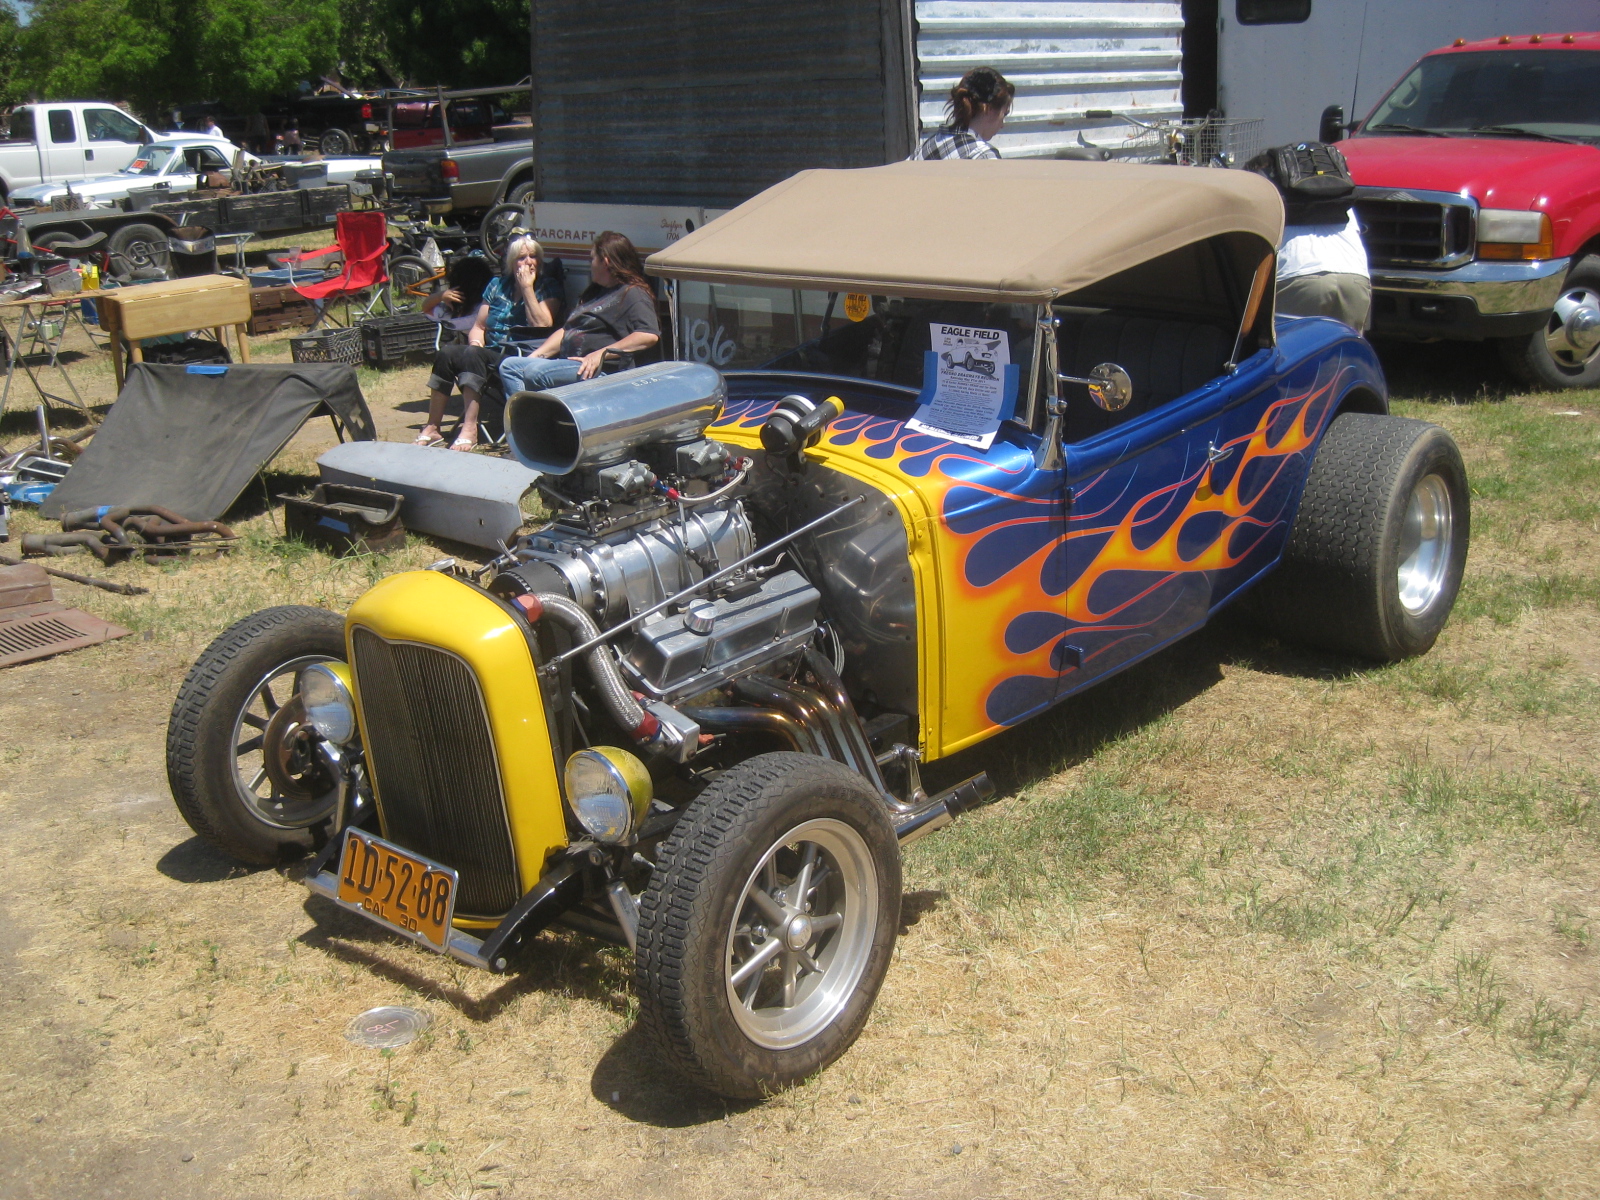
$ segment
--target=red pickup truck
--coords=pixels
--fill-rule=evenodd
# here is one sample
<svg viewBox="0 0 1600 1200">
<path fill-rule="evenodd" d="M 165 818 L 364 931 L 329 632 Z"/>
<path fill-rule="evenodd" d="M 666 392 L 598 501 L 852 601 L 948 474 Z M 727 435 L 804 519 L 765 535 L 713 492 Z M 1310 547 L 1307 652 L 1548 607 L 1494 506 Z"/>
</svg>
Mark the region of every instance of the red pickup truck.
<svg viewBox="0 0 1600 1200">
<path fill-rule="evenodd" d="M 1509 36 L 1455 44 L 1423 56 L 1341 145 L 1358 187 L 1357 209 L 1373 282 L 1373 335 L 1412 338 L 1497 341 L 1508 366 L 1529 385 L 1557 388 L 1600 386 L 1600 32 Z M 1337 139 L 1342 112 L 1324 113 L 1323 140 Z"/>
</svg>

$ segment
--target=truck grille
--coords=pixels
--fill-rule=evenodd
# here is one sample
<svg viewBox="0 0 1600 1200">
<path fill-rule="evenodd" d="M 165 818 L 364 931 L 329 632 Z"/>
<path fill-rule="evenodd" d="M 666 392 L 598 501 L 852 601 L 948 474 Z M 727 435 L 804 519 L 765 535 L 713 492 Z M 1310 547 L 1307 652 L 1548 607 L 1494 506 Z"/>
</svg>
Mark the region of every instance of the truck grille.
<svg viewBox="0 0 1600 1200">
<path fill-rule="evenodd" d="M 1466 260 L 1472 253 L 1473 231 L 1473 210 L 1470 206 L 1395 199 L 1360 198 L 1355 206 L 1370 267 L 1450 267 Z"/>
<path fill-rule="evenodd" d="M 458 913 L 492 918 L 506 912 L 521 895 L 494 745 L 478 680 L 462 659 L 424 644 L 390 642 L 358 625 L 352 637 L 353 663 L 368 740 L 367 750 L 386 838 L 459 871 Z"/>
</svg>

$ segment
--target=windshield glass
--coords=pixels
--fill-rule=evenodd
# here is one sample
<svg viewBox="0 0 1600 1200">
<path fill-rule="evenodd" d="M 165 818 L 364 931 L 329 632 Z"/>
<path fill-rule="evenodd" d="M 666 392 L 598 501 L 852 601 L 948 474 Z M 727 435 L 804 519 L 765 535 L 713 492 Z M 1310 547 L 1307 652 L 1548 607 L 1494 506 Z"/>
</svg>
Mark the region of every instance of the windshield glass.
<svg viewBox="0 0 1600 1200">
<path fill-rule="evenodd" d="M 1454 133 L 1470 133 L 1510 126 L 1529 135 L 1600 142 L 1600 52 L 1557 50 L 1506 51 L 1446 54 L 1424 58 L 1379 105 L 1361 132 L 1385 133 L 1384 125 Z"/>
<path fill-rule="evenodd" d="M 127 167 L 123 168 L 123 173 L 147 176 L 159 175 L 174 151 L 171 147 L 159 147 L 147 144 L 140 148 L 135 158 Z"/>
<path fill-rule="evenodd" d="M 1002 362 L 1017 366 L 1017 415 L 1025 415 L 1031 390 L 1035 309 L 1028 305 L 914 299 L 856 294 L 685 282 L 679 284 L 680 357 L 726 370 L 772 369 L 848 376 L 921 389 L 929 356 L 962 339 L 946 330 L 979 330 L 978 336 L 1005 348 Z"/>
</svg>

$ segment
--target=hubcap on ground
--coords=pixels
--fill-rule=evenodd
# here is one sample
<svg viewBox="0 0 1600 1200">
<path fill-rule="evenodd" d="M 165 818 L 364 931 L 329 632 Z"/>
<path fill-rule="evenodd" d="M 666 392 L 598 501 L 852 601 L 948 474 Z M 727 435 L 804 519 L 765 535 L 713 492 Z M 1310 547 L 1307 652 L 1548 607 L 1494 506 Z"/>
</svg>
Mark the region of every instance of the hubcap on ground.
<svg viewBox="0 0 1600 1200">
<path fill-rule="evenodd" d="M 1562 365 L 1571 368 L 1582 368 L 1593 357 L 1600 346 L 1600 295 L 1588 288 L 1580 287 L 1567 290 L 1555 303 L 1546 333 L 1546 345 L 1553 358 Z"/>
<path fill-rule="evenodd" d="M 328 817 L 337 798 L 337 788 L 314 752 L 314 736 L 306 725 L 295 690 L 298 672 L 307 665 L 334 660 L 322 655 L 300 657 L 275 667 L 256 684 L 235 719 L 232 738 L 235 749 L 235 783 L 240 800 L 256 818 L 271 826 L 293 829 L 309 827 Z"/>
<path fill-rule="evenodd" d="M 1453 527 L 1453 514 L 1449 490 L 1444 478 L 1432 473 L 1418 482 L 1409 499 L 1401 535 L 1398 572 L 1399 601 L 1408 614 L 1419 617 L 1435 604 L 1444 588 L 1449 567 Z"/>
<path fill-rule="evenodd" d="M 789 831 L 763 855 L 739 896 L 725 949 L 725 979 L 728 1001 L 739 1028 L 757 1045 L 778 1050 L 799 1046 L 824 1031 L 848 1005 L 870 958 L 877 917 L 877 867 L 862 835 L 847 823 L 829 818 L 808 821 Z"/>
</svg>

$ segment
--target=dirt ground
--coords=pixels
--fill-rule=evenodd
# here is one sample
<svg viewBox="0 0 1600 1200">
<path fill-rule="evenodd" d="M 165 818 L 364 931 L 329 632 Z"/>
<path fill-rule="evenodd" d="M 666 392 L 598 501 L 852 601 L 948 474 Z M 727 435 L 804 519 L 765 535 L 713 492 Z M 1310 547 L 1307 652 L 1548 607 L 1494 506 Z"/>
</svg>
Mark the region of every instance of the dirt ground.
<svg viewBox="0 0 1600 1200">
<path fill-rule="evenodd" d="M 1600 697 L 1600 396 L 1516 394 L 1486 353 L 1417 348 L 1385 352 L 1401 411 L 1445 423 L 1462 440 L 1474 481 L 1474 553 L 1456 619 L 1428 657 L 1385 669 L 1301 652 L 1227 619 L 1104 686 L 949 763 L 949 775 L 991 770 L 1005 798 L 907 852 L 904 926 L 894 966 L 865 1035 L 843 1060 L 809 1084 L 761 1104 L 733 1105 L 689 1091 L 656 1068 L 637 1041 L 627 955 L 574 935 L 543 935 L 507 977 L 491 977 L 398 942 L 304 891 L 298 869 L 243 870 L 192 836 L 169 799 L 162 760 L 166 715 L 189 662 L 232 619 L 272 602 L 344 605 L 379 576 L 440 555 L 422 538 L 390 558 L 341 562 L 276 540 L 273 510 L 247 500 L 231 518 L 246 538 L 230 559 L 117 570 L 153 590 L 131 599 L 58 583 L 58 596 L 135 630 L 128 639 L 0 672 L 0 821 L 6 848 L 0 927 L 0 1196 L 21 1198 L 522 1196 L 737 1197 L 1591 1197 L 1600 1193 L 1600 870 L 1595 698 Z M 358 1012 L 390 1002 L 426 1009 L 434 1025 L 420 1040 L 390 1053 L 355 1047 L 342 1034 Z M 385 437 L 408 439 L 420 423 L 422 366 L 361 378 Z M 273 469 L 271 493 L 308 483 L 327 423 L 305 430 Z M 8 415 L 0 439 L 20 445 L 27 422 Z"/>
</svg>

